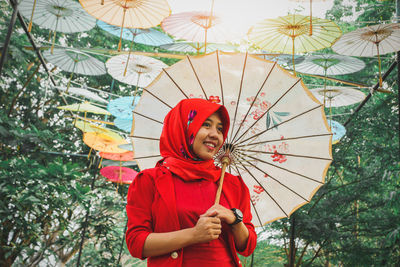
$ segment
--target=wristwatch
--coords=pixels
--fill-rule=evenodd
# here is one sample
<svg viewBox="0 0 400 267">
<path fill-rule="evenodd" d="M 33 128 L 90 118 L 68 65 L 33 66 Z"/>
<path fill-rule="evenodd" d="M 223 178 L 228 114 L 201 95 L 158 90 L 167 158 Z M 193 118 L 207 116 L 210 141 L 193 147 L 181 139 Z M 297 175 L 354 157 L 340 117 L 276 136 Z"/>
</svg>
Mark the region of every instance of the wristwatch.
<svg viewBox="0 0 400 267">
<path fill-rule="evenodd" d="M 235 220 L 232 224 L 229 224 L 232 226 L 237 224 L 243 221 L 243 216 L 242 212 L 238 209 L 234 208 L 230 209 L 232 210 L 234 215 L 235 215 L 236 219 Z"/>
</svg>

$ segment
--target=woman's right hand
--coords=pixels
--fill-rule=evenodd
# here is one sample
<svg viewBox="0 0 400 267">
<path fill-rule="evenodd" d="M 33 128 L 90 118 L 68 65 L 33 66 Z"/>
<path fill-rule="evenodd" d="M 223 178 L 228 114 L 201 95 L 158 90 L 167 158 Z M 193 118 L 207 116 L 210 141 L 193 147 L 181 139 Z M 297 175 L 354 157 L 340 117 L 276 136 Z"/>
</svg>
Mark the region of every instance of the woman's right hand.
<svg viewBox="0 0 400 267">
<path fill-rule="evenodd" d="M 195 227 L 193 228 L 194 232 L 194 238 L 197 244 L 198 243 L 203 243 L 211 241 L 217 239 L 221 233 L 221 228 L 222 228 L 220 219 L 216 217 L 217 213 L 216 211 L 207 211 L 206 213 L 202 214 L 197 222 Z"/>
</svg>

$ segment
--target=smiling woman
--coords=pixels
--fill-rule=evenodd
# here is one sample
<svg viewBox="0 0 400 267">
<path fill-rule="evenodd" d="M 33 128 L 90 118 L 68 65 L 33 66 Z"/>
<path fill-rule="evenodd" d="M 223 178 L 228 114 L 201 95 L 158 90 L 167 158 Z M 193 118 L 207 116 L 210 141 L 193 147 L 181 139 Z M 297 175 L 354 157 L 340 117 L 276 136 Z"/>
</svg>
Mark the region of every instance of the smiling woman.
<svg viewBox="0 0 400 267">
<path fill-rule="evenodd" d="M 216 194 L 222 170 L 214 164 L 214 157 L 225 141 L 229 128 L 229 116 L 225 107 L 203 99 L 184 99 L 165 116 L 163 129 L 160 139 L 160 149 L 163 159 L 158 162 L 156 167 L 140 172 L 129 189 L 127 201 L 128 229 L 126 236 L 127 245 L 132 256 L 139 258 L 148 258 L 148 266 L 241 266 L 236 252 L 248 257 L 253 252 L 257 239 L 251 219 L 249 191 L 241 177 L 226 173 L 220 204 L 214 204 Z"/>
</svg>

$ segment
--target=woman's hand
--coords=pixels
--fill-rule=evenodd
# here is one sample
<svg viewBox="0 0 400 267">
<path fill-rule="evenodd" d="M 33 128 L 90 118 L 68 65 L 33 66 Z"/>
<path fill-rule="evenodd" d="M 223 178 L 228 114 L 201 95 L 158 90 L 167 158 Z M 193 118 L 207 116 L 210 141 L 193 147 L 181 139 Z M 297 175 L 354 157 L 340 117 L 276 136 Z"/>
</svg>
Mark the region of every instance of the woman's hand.
<svg viewBox="0 0 400 267">
<path fill-rule="evenodd" d="M 212 211 L 208 210 L 206 213 L 202 214 L 197 222 L 195 227 L 193 228 L 194 232 L 194 238 L 196 241 L 196 243 L 203 243 L 211 241 L 217 239 L 221 233 L 221 221 L 217 216 L 216 218 L 217 213 L 216 211 Z"/>
<path fill-rule="evenodd" d="M 231 224 L 235 222 L 236 218 L 232 210 L 228 209 L 225 207 L 219 204 L 214 204 L 213 206 L 209 208 L 207 212 L 212 213 L 216 213 L 216 216 L 222 221 L 228 224 Z"/>
</svg>

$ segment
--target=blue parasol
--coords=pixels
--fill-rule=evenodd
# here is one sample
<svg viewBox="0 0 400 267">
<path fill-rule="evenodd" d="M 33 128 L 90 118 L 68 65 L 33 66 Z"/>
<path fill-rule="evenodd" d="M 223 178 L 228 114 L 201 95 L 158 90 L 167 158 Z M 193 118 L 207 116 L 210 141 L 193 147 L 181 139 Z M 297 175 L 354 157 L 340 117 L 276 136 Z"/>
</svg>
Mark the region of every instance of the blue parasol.
<svg viewBox="0 0 400 267">
<path fill-rule="evenodd" d="M 114 121 L 114 125 L 118 128 L 126 132 L 131 132 L 132 124 L 132 119 L 123 119 L 119 117 L 117 117 Z"/>
<path fill-rule="evenodd" d="M 137 104 L 140 98 L 140 96 L 133 96 L 131 97 L 123 97 L 112 100 L 111 100 L 107 106 L 107 110 L 114 116 L 118 118 L 129 120 L 132 119 L 132 112 L 134 108 Z"/>
<path fill-rule="evenodd" d="M 137 43 L 154 46 L 158 46 L 166 44 L 173 43 L 173 40 L 167 35 L 153 28 L 146 29 L 128 28 L 124 28 L 122 34 L 122 38 Z M 116 36 L 120 37 L 121 31 L 121 27 L 116 26 L 108 24 L 98 19 L 97 25 L 102 29 Z"/>
<path fill-rule="evenodd" d="M 332 140 L 332 144 L 335 144 L 339 142 L 342 137 L 346 134 L 346 130 L 344 126 L 338 122 L 333 120 L 329 120 L 329 118 L 327 121 L 331 128 L 332 134 L 333 132 Z"/>
</svg>

